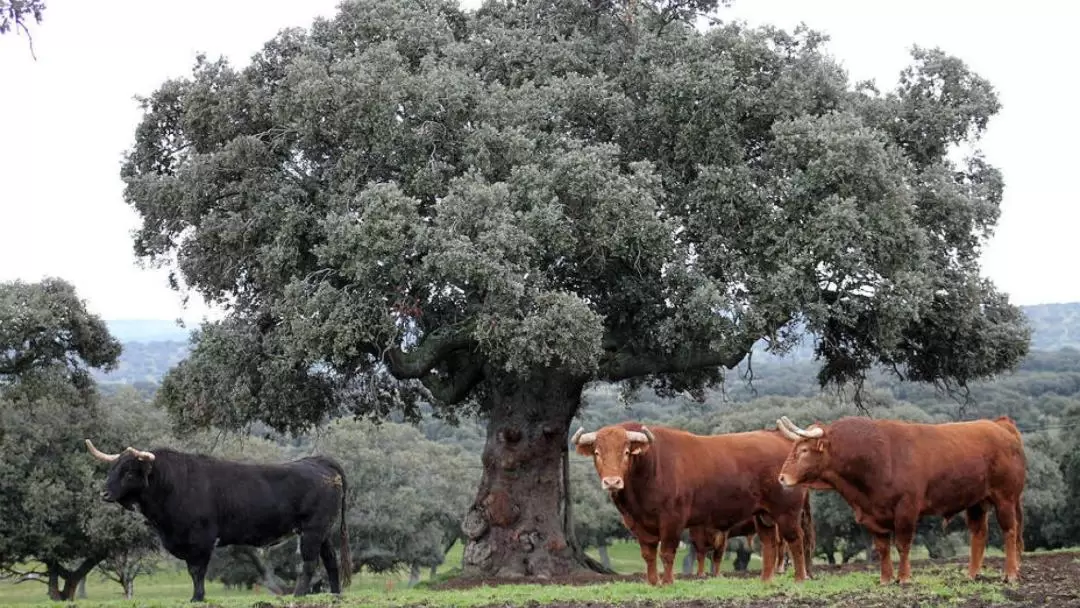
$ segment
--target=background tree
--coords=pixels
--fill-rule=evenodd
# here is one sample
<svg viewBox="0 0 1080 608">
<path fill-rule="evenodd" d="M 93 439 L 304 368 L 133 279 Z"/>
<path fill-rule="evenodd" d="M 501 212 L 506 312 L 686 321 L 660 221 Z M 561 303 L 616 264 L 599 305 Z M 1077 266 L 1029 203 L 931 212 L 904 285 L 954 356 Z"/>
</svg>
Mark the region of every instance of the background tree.
<svg viewBox="0 0 1080 608">
<path fill-rule="evenodd" d="M 338 459 L 350 474 L 347 503 L 354 564 L 374 572 L 383 572 L 405 567 L 410 570 L 410 585 L 418 582 L 421 568 L 433 568 L 443 563 L 446 552 L 459 536 L 459 524 L 469 504 L 469 488 L 474 486 L 479 475 L 478 464 L 468 458 L 456 447 L 441 445 L 426 439 L 417 429 L 404 424 L 386 423 L 377 426 L 364 421 L 340 420 L 332 423 L 318 444 L 318 451 Z"/>
<path fill-rule="evenodd" d="M 137 516 L 104 505 L 98 496 L 103 478 L 95 473 L 93 460 L 87 458 L 84 437 L 103 437 L 119 441 L 102 410 L 87 367 L 112 368 L 120 352 L 120 345 L 110 336 L 102 320 L 88 312 L 70 284 L 58 279 L 47 279 L 39 283 L 9 282 L 0 284 L 0 455 L 0 568 L 12 571 L 20 564 L 33 560 L 44 565 L 49 598 L 71 600 L 79 583 L 102 559 L 148 544 L 152 538 Z"/>
<path fill-rule="evenodd" d="M 956 388 L 1014 367 L 1028 350 L 1029 331 L 1020 312 L 978 272 L 979 248 L 998 220 L 1002 175 L 977 154 L 958 164 L 948 154 L 959 146 L 973 146 L 999 105 L 991 84 L 942 51 L 916 49 L 894 92 L 848 83 L 845 73 L 824 51 L 821 34 L 721 23 L 702 31 L 682 12 L 643 0 L 631 11 L 573 0 L 497 2 L 468 13 L 449 0 L 343 2 L 337 16 L 278 34 L 242 69 L 200 57 L 190 77 L 166 81 L 142 104 L 145 114 L 122 172 L 126 199 L 142 218 L 135 253 L 171 267 L 174 285 L 191 287 L 227 310 L 227 317 L 196 332 L 192 354 L 167 376 L 159 394 L 182 428 L 238 428 L 259 419 L 278 431 L 301 431 L 336 414 L 419 417 L 421 397 L 447 419 L 477 413 L 487 422 L 483 477 L 464 523 L 468 574 L 523 576 L 563 574 L 585 561 L 565 517 L 567 441 L 585 386 L 594 381 L 625 382 L 629 390 L 651 385 L 662 397 L 682 390 L 700 398 L 764 338 L 775 353 L 792 349 L 803 334 L 813 336 L 821 383 L 861 383 L 875 364 L 909 380 Z"/>
</svg>

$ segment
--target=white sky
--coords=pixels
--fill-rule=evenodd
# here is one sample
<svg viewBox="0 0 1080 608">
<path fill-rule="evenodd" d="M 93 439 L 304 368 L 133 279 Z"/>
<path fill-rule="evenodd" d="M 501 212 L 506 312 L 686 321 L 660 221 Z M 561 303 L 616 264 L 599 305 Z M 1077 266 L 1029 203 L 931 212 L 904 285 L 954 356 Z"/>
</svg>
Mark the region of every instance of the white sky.
<svg viewBox="0 0 1080 608">
<path fill-rule="evenodd" d="M 139 269 L 129 235 L 137 224 L 136 215 L 123 203 L 119 170 L 123 151 L 131 144 L 140 115 L 132 95 L 147 94 L 167 78 L 187 75 L 199 50 L 213 58 L 223 54 L 241 65 L 283 26 L 308 26 L 315 15 L 333 15 L 338 0 L 281 1 L 277 0 L 113 0 L 109 2 L 49 0 L 43 24 L 32 28 L 38 61 L 32 61 L 25 37 L 10 33 L 0 37 L 0 280 L 60 276 L 72 281 L 93 310 L 107 318 L 199 319 L 206 311 L 197 297 L 183 310 L 180 295 L 168 289 L 164 271 Z M 831 36 L 830 50 L 848 69 L 853 79 L 873 78 L 884 90 L 892 87 L 900 70 L 909 63 L 910 45 L 939 46 L 960 57 L 997 87 L 1004 108 L 991 123 L 982 145 L 989 160 L 1004 171 L 1007 191 L 997 232 L 984 256 L 984 272 L 1018 304 L 1080 301 L 1080 282 L 1073 278 L 1068 262 L 1076 254 L 1080 217 L 1071 183 L 1075 143 L 1080 137 L 1075 110 L 1080 86 L 1074 76 L 1077 54 L 1071 40 L 1080 7 L 1055 0 L 1039 0 L 1026 3 L 965 0 L 912 0 L 884 3 L 861 0 L 737 0 L 726 15 L 791 28 L 801 21 Z M 464 0 L 465 7 L 476 7 L 480 0 Z"/>
</svg>

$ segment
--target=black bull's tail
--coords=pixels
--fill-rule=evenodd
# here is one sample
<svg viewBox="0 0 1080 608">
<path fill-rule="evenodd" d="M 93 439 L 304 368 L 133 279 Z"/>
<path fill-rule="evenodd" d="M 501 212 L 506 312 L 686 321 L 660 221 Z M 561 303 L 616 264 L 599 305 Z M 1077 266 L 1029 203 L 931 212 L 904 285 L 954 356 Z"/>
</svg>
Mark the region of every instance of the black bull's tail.
<svg viewBox="0 0 1080 608">
<path fill-rule="evenodd" d="M 341 588 L 344 589 L 350 586 L 353 570 L 347 524 L 347 492 L 348 486 L 346 474 L 340 464 L 331 458 L 327 458 L 326 464 L 337 474 L 341 482 L 340 486 L 341 496 L 340 500 L 339 543 L 339 573 Z"/>
<path fill-rule="evenodd" d="M 816 534 L 815 525 L 811 511 L 810 500 L 811 491 L 807 490 L 805 495 L 803 507 L 801 514 L 800 523 L 803 532 L 804 550 L 805 561 L 808 575 L 810 570 L 810 566 L 816 549 Z"/>
<path fill-rule="evenodd" d="M 340 476 L 342 480 L 341 493 L 340 520 L 339 527 L 340 531 L 339 566 L 341 585 L 343 590 L 351 585 L 351 579 L 353 570 L 351 556 L 349 537 L 347 525 L 347 507 L 346 503 L 347 495 L 347 482 L 343 471 Z"/>
</svg>

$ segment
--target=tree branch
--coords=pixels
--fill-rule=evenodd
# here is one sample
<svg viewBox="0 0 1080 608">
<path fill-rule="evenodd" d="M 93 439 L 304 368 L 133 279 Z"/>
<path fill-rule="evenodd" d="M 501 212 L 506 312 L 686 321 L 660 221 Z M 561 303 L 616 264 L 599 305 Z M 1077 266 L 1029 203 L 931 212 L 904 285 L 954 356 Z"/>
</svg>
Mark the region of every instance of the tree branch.
<svg viewBox="0 0 1080 608">
<path fill-rule="evenodd" d="M 390 349 L 385 356 L 392 374 L 399 379 L 411 379 L 424 378 L 435 367 L 456 351 L 471 346 L 474 342 L 460 326 L 438 328 L 423 338 L 418 346 L 408 352 L 403 351 L 400 347 Z"/>
<path fill-rule="evenodd" d="M 601 360 L 600 375 L 605 380 L 615 382 L 635 377 L 667 373 L 676 373 L 711 367 L 723 366 L 729 369 L 736 367 L 752 349 L 757 338 L 744 338 L 742 341 L 723 351 L 718 351 L 707 348 L 684 347 L 669 356 L 656 353 L 636 354 L 616 351 L 608 354 Z"/>
<path fill-rule="evenodd" d="M 481 363 L 471 362 L 460 369 L 451 374 L 449 378 L 432 375 L 428 375 L 421 378 L 421 382 L 433 397 L 446 404 L 456 404 L 465 399 L 468 395 L 483 379 L 483 367 Z"/>
</svg>

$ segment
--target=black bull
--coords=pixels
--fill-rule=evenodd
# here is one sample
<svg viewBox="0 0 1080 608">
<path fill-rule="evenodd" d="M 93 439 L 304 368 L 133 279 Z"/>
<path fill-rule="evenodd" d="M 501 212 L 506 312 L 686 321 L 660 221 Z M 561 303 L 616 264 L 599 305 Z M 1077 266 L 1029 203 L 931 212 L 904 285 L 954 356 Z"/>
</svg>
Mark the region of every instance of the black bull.
<svg viewBox="0 0 1080 608">
<path fill-rule="evenodd" d="M 205 600 L 204 579 L 214 547 L 232 545 L 265 546 L 294 533 L 299 533 L 303 566 L 294 591 L 296 596 L 308 594 L 313 573 L 321 556 L 331 592 L 340 593 L 342 580 L 347 588 L 352 571 L 345 514 L 346 477 L 340 465 L 329 457 L 315 456 L 278 464 L 248 464 L 161 448 L 148 452 L 127 448 L 122 454 L 103 454 L 87 439 L 87 447 L 96 458 L 111 464 L 101 498 L 132 510 L 136 506 L 157 532 L 166 551 L 186 562 L 194 585 L 192 601 Z M 330 537 L 334 520 L 340 516 L 341 574 Z"/>
</svg>

